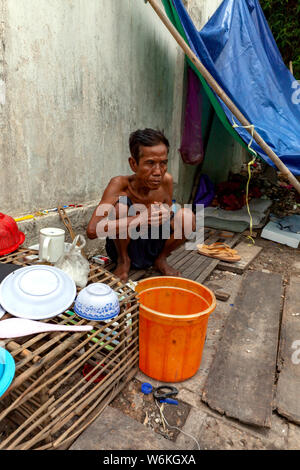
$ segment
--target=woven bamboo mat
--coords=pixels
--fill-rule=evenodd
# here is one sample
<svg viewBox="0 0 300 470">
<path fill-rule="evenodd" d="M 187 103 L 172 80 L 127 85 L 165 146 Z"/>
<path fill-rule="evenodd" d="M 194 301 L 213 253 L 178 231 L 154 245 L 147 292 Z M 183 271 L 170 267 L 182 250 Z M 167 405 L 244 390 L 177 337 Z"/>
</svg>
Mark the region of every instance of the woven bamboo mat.
<svg viewBox="0 0 300 470">
<path fill-rule="evenodd" d="M 10 351 L 16 363 L 16 374 L 7 394 L 0 398 L 0 449 L 12 450 L 68 448 L 82 431 L 93 422 L 136 373 L 138 369 L 138 304 L 135 292 L 129 287 L 123 284 L 108 271 L 97 265 L 90 264 L 89 282 L 102 282 L 107 284 L 118 293 L 120 301 L 120 314 L 109 322 L 90 322 L 79 318 L 72 311 L 72 307 L 63 314 L 51 319 L 51 323 L 66 324 L 92 324 L 94 328 L 91 332 L 69 333 L 64 332 L 46 333 L 18 338 L 18 341 L 4 340 L 4 347 Z M 0 258 L 0 263 L 12 263 L 25 266 L 24 256 L 36 253 L 31 250 L 21 249 L 6 257 Z M 9 434 L 5 433 L 6 425 L 9 420 Z"/>
</svg>

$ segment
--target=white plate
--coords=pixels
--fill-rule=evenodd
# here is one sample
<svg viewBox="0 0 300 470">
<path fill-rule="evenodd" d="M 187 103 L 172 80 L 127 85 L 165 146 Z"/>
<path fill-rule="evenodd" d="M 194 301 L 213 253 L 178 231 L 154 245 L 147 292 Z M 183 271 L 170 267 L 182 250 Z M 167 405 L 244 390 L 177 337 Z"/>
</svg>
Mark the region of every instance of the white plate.
<svg viewBox="0 0 300 470">
<path fill-rule="evenodd" d="M 0 286 L 0 303 L 5 310 L 16 317 L 38 320 L 51 318 L 63 312 L 71 306 L 76 296 L 76 287 L 75 283 L 68 274 L 53 266 L 42 265 L 40 266 L 28 266 L 17 270 L 8 275 L 2 282 Z"/>
</svg>

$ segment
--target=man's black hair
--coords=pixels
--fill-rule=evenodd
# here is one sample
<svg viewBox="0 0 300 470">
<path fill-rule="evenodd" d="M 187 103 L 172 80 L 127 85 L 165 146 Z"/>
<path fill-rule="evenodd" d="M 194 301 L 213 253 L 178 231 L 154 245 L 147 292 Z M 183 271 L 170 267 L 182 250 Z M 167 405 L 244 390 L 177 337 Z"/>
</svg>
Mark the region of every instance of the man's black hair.
<svg viewBox="0 0 300 470">
<path fill-rule="evenodd" d="M 165 136 L 162 131 L 147 128 L 143 130 L 138 130 L 132 133 L 129 138 L 129 145 L 131 156 L 135 159 L 137 163 L 139 162 L 140 152 L 140 146 L 150 147 L 157 145 L 161 143 L 165 144 L 167 148 L 167 151 L 169 151 L 169 141 Z"/>
</svg>

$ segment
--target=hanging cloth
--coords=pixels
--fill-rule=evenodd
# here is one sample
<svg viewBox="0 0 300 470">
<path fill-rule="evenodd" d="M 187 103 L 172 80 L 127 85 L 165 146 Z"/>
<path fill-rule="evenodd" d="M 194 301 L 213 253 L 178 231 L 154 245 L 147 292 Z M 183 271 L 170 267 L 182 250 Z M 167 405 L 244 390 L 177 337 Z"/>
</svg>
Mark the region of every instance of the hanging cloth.
<svg viewBox="0 0 300 470">
<path fill-rule="evenodd" d="M 181 145 L 179 151 L 184 162 L 191 165 L 196 165 L 201 163 L 203 159 L 203 149 L 202 126 L 202 106 L 201 87 L 201 83 L 193 70 L 188 66 L 188 83 L 184 127 Z"/>
</svg>

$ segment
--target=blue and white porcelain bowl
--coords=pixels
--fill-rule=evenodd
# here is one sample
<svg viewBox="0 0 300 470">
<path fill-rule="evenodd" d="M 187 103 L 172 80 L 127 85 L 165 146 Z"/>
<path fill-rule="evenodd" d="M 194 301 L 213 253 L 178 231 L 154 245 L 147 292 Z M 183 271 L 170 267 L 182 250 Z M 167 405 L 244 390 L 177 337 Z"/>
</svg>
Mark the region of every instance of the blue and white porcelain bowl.
<svg viewBox="0 0 300 470">
<path fill-rule="evenodd" d="M 108 320 L 118 315 L 120 311 L 120 307 L 117 294 L 107 285 L 103 283 L 94 283 L 89 285 L 80 291 L 76 299 L 74 309 L 75 313 L 82 318 L 89 320 L 100 321 Z"/>
</svg>

